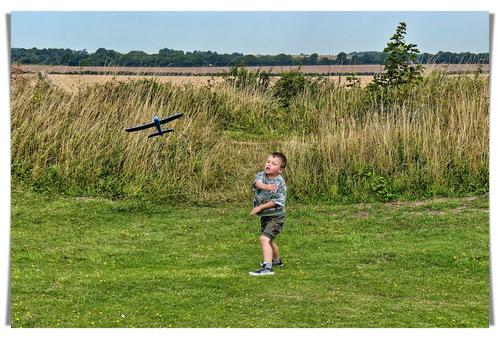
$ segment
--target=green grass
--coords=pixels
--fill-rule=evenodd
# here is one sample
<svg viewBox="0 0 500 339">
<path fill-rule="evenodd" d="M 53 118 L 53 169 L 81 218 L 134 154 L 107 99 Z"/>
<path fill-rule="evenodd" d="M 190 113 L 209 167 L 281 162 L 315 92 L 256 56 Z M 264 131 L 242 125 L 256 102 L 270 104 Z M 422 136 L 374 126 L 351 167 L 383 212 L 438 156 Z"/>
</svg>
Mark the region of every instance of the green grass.
<svg viewBox="0 0 500 339">
<path fill-rule="evenodd" d="M 262 257 L 258 243 L 258 218 L 249 215 L 249 204 L 208 207 L 158 205 L 130 200 L 113 201 L 100 198 L 73 198 L 35 193 L 27 190 L 12 189 L 12 209 L 11 314 L 13 327 L 365 327 L 487 327 L 489 312 L 488 200 L 486 196 L 458 199 L 443 199 L 413 202 L 342 205 L 289 205 L 284 231 L 278 239 L 285 265 L 274 276 L 251 278 L 247 272 L 256 269 Z"/>
</svg>

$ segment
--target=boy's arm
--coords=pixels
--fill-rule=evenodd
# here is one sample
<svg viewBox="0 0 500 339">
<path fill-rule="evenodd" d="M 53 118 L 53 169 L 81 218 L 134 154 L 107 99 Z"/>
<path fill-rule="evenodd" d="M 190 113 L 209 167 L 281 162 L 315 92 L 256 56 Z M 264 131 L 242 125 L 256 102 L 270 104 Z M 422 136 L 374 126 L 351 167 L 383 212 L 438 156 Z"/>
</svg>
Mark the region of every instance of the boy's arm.
<svg viewBox="0 0 500 339">
<path fill-rule="evenodd" d="M 265 185 L 266 186 L 262 181 L 258 180 L 256 180 L 254 186 L 258 189 L 264 189 Z"/>
<path fill-rule="evenodd" d="M 286 195 L 287 194 L 286 192 L 287 190 L 286 185 L 284 182 L 280 182 L 280 183 L 274 195 L 272 196 L 271 201 L 275 203 L 276 207 L 277 206 L 285 207 Z"/>
<path fill-rule="evenodd" d="M 254 185 L 257 189 L 266 190 L 275 190 L 277 189 L 277 185 L 273 184 L 268 184 L 270 185 L 265 184 L 261 181 L 257 180 Z"/>
<path fill-rule="evenodd" d="M 269 201 L 265 203 L 257 206 L 252 209 L 251 214 L 256 214 L 260 212 L 265 209 L 268 209 L 276 207 L 278 205 L 273 201 Z"/>
<path fill-rule="evenodd" d="M 252 190 L 255 191 L 258 189 L 263 189 L 258 186 L 263 185 L 263 174 L 264 173 L 260 172 L 258 173 L 257 173 L 254 181 L 252 185 Z"/>
</svg>

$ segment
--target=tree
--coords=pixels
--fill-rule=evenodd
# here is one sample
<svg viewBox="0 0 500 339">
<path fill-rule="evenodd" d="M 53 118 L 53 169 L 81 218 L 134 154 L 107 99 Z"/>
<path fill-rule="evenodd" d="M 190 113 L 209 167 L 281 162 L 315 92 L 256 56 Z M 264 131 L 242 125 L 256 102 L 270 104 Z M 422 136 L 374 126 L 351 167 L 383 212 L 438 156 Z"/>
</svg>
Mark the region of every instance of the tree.
<svg viewBox="0 0 500 339">
<path fill-rule="evenodd" d="M 318 59 L 319 57 L 317 53 L 314 53 L 309 56 L 309 63 L 314 65 L 318 63 Z"/>
<path fill-rule="evenodd" d="M 406 43 L 404 39 L 406 34 L 406 23 L 401 22 L 384 50 L 384 53 L 388 53 L 387 57 L 384 63 L 386 73 L 376 74 L 370 88 L 396 86 L 406 84 L 419 83 L 422 79 L 422 65 L 415 64 L 419 51 L 416 44 Z"/>
<path fill-rule="evenodd" d="M 292 65 L 300 65 L 321 64 L 325 65 L 338 64 L 383 64 L 389 61 L 387 52 L 368 51 L 362 52 L 352 52 L 348 54 L 340 52 L 334 60 L 324 56 L 320 57 L 316 52 L 310 55 L 301 54 L 294 56 L 284 54 L 274 55 L 245 55 L 241 53 L 223 54 L 209 51 L 205 52 L 201 51 L 187 52 L 166 48 L 160 49 L 157 54 L 149 54 L 139 51 L 124 54 L 111 50 L 100 48 L 94 53 L 59 48 L 39 49 L 11 48 L 11 62 L 14 63 L 83 66 L 132 66 L 136 65 L 147 66 L 204 66 L 208 64 L 221 65 L 237 65 L 242 61 L 249 66 Z M 474 63 L 489 64 L 489 53 L 477 53 L 466 52 L 456 53 L 440 51 L 436 54 L 425 53 L 417 55 L 416 61 L 410 59 L 409 64 L 448 63 Z M 405 45 L 403 40 L 404 30 L 399 30 L 391 43 L 395 44 L 400 39 L 399 43 Z M 397 46 L 389 44 L 394 51 Z"/>
<path fill-rule="evenodd" d="M 341 53 L 337 54 L 335 61 L 336 64 L 341 65 L 346 64 L 347 58 L 347 54 L 343 52 L 339 52 Z"/>
</svg>

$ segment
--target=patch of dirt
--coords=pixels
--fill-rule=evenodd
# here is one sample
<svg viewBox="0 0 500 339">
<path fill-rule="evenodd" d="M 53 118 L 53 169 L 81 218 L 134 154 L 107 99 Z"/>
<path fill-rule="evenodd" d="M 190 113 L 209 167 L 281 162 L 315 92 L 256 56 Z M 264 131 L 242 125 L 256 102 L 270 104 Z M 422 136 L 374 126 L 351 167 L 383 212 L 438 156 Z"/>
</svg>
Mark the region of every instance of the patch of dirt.
<svg viewBox="0 0 500 339">
<path fill-rule="evenodd" d="M 468 206 L 462 206 L 449 210 L 453 213 L 460 213 L 461 211 L 466 209 L 470 211 L 477 211 L 487 213 L 489 213 L 489 209 L 487 208 L 471 208 Z"/>
<path fill-rule="evenodd" d="M 368 217 L 369 216 L 369 212 L 365 211 L 357 211 L 355 215 L 358 218 L 363 219 Z"/>
<path fill-rule="evenodd" d="M 89 202 L 102 200 L 102 199 L 91 197 L 75 197 L 74 199 L 78 201 L 80 201 Z"/>
<path fill-rule="evenodd" d="M 395 201 L 386 203 L 387 208 L 388 207 L 401 207 L 405 206 L 416 207 L 437 203 L 444 202 L 450 199 L 451 198 L 432 198 L 434 199 L 430 199 L 411 201 Z M 487 195 L 481 195 L 477 196 L 472 196 L 460 198 L 452 198 L 457 200 L 459 200 L 458 201 L 469 202 L 476 200 L 479 198 L 486 196 Z M 461 208 L 465 208 L 468 206 L 461 206 L 463 207 L 458 207 Z"/>
</svg>

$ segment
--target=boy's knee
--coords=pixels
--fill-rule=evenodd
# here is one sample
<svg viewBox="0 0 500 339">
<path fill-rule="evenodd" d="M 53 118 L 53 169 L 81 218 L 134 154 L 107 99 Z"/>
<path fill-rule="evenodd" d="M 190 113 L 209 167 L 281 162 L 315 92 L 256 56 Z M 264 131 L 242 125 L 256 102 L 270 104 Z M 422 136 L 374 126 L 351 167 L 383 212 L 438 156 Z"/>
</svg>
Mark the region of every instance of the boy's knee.
<svg viewBox="0 0 500 339">
<path fill-rule="evenodd" d="M 271 243 L 271 239 L 268 237 L 264 235 L 261 235 L 259 239 L 260 243 Z"/>
</svg>

